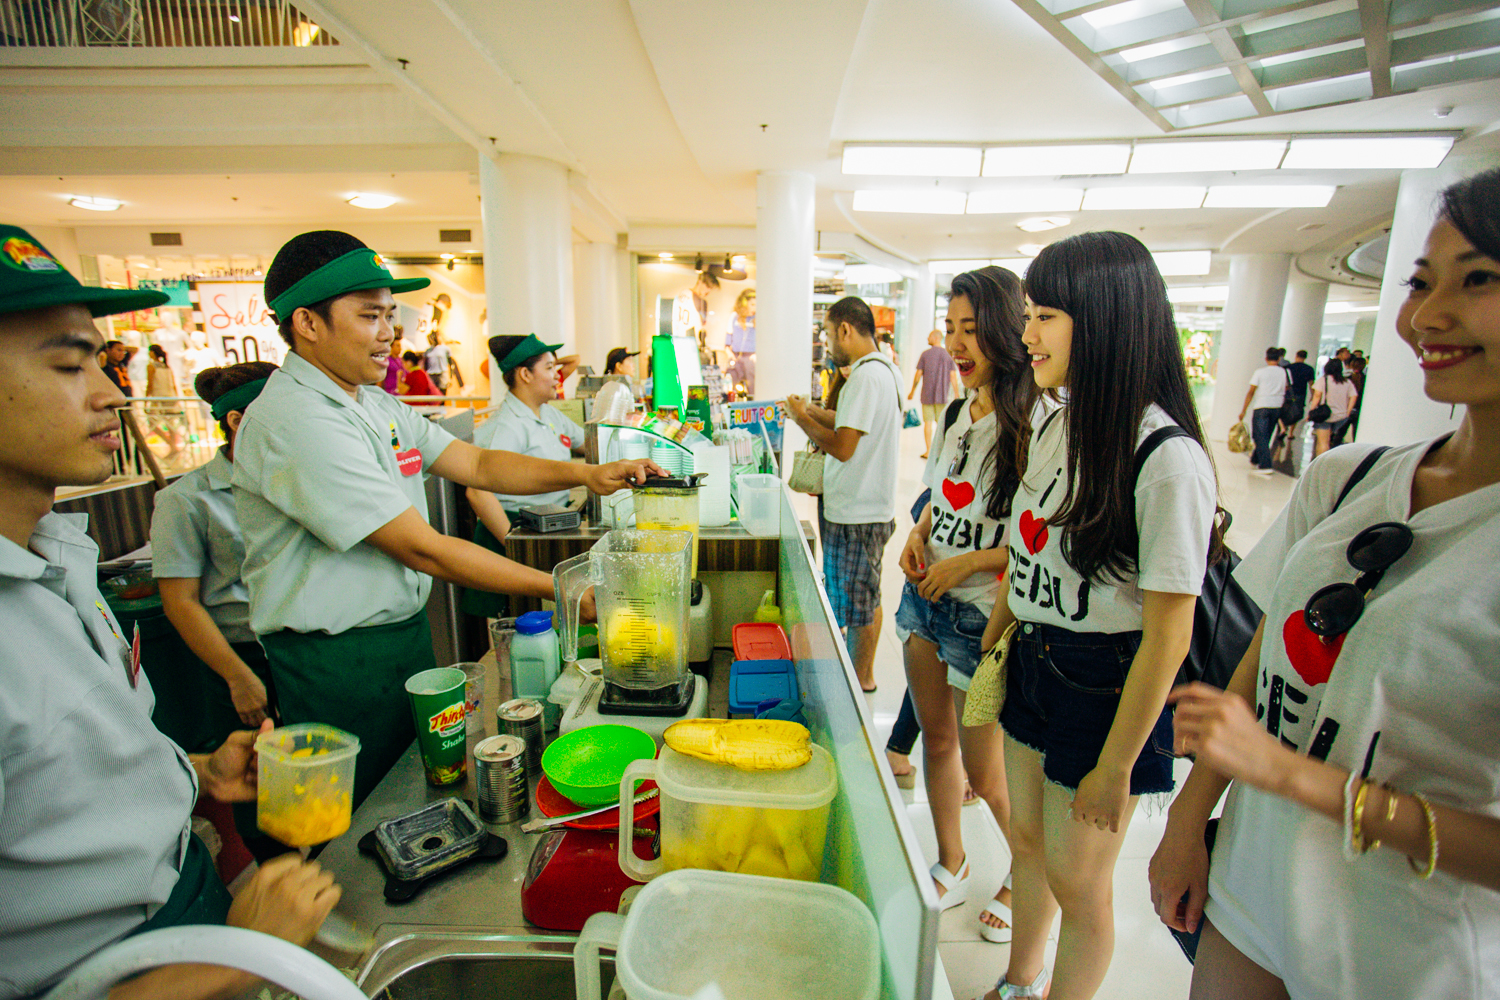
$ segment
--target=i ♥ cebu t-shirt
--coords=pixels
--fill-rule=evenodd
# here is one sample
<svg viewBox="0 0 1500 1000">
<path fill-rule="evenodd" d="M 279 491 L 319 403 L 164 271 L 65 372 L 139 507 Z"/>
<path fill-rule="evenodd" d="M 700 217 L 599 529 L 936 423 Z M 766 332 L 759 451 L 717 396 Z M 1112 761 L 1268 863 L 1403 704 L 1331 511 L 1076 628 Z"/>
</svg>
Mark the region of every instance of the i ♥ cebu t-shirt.
<svg viewBox="0 0 1500 1000">
<path fill-rule="evenodd" d="M 1163 442 L 1146 461 L 1135 484 L 1136 525 L 1141 544 L 1137 572 L 1122 581 L 1107 576 L 1098 582 L 1084 579 L 1062 557 L 1062 532 L 1049 526 L 1048 519 L 1059 509 L 1067 489 L 1066 412 L 1048 419 L 1031 445 L 1027 471 L 1014 498 L 1011 518 L 1008 606 L 1018 620 L 1059 626 L 1074 632 L 1122 633 L 1142 629 L 1142 591 L 1198 595 L 1204 576 L 1217 495 L 1213 469 L 1202 447 L 1190 438 L 1177 437 Z M 1155 430 L 1175 423 L 1158 405 L 1150 405 L 1138 427 L 1137 446 Z"/>
<path fill-rule="evenodd" d="M 985 514 L 989 500 L 989 484 L 993 482 L 993 467 L 986 462 L 997 441 L 998 421 L 993 411 L 975 422 L 971 414 L 971 400 L 960 401 L 958 417 L 945 433 L 940 422 L 936 432 L 942 437 L 933 442 L 922 481 L 931 489 L 931 529 L 928 540 L 928 565 L 963 553 L 996 548 L 1004 541 L 1005 519 L 991 519 Z M 946 593 L 956 601 L 973 604 L 987 615 L 994 607 L 1000 581 L 994 573 L 976 573 Z"/>
</svg>

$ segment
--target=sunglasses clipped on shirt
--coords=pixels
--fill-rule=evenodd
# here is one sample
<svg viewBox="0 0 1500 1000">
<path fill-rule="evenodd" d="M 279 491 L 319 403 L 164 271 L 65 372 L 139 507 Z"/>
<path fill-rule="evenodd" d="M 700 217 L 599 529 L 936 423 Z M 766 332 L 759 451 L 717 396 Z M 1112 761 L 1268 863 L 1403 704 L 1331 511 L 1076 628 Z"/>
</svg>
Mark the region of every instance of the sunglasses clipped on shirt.
<svg viewBox="0 0 1500 1000">
<path fill-rule="evenodd" d="M 1347 561 L 1360 573 L 1355 581 L 1331 584 L 1318 590 L 1305 605 L 1304 616 L 1308 629 L 1328 643 L 1347 633 L 1361 617 L 1369 595 L 1381 581 L 1385 573 L 1409 551 L 1414 539 L 1411 529 L 1402 522 L 1381 522 L 1363 529 L 1350 541 L 1346 553 Z"/>
</svg>

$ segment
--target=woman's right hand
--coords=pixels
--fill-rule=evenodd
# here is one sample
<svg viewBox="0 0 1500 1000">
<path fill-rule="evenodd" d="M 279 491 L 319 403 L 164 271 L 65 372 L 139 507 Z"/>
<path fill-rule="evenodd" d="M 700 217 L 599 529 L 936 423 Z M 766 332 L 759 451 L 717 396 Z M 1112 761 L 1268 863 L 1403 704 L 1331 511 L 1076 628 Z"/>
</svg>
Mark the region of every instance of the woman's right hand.
<svg viewBox="0 0 1500 1000">
<path fill-rule="evenodd" d="M 268 717 L 268 694 L 263 682 L 247 666 L 242 676 L 228 685 L 231 697 L 236 711 L 244 724 L 251 727 L 256 727 Z"/>
<path fill-rule="evenodd" d="M 926 576 L 927 552 L 926 540 L 915 527 L 909 534 L 900 556 L 898 565 L 909 582 L 920 583 Z"/>
<path fill-rule="evenodd" d="M 1208 892 L 1209 855 L 1204 838 L 1204 823 L 1186 821 L 1169 813 L 1169 819 L 1163 837 L 1147 868 L 1152 902 L 1161 921 L 1170 928 L 1187 933 L 1198 930 Z"/>
<path fill-rule="evenodd" d="M 305 862 L 296 852 L 279 856 L 261 865 L 231 905 L 226 921 L 226 925 L 262 932 L 301 946 L 307 946 L 341 897 L 341 889 L 335 882 L 332 873 L 324 870 L 315 862 Z"/>
</svg>

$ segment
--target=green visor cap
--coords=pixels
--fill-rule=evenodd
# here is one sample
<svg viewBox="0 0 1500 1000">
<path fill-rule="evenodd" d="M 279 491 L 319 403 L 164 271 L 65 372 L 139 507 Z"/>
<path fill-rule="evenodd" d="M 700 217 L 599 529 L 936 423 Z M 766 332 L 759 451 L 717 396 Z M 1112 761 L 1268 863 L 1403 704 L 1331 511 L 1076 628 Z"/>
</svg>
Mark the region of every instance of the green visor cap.
<svg viewBox="0 0 1500 1000">
<path fill-rule="evenodd" d="M 564 344 L 545 344 L 534 334 L 530 334 L 517 345 L 499 362 L 500 369 L 502 373 L 511 371 L 530 358 L 549 352 L 556 353 Z"/>
<path fill-rule="evenodd" d="M 95 317 L 163 306 L 169 300 L 166 293 L 152 290 L 118 289 L 84 286 L 57 261 L 55 257 L 27 232 L 19 227 L 0 224 L 0 314 L 63 305 L 82 305 Z"/>
<path fill-rule="evenodd" d="M 380 256 L 371 248 L 361 248 L 345 254 L 304 276 L 269 304 L 278 322 L 288 319 L 295 310 L 352 292 L 372 289 L 387 288 L 394 294 L 422 289 L 431 284 L 428 278 L 395 279 Z"/>
</svg>

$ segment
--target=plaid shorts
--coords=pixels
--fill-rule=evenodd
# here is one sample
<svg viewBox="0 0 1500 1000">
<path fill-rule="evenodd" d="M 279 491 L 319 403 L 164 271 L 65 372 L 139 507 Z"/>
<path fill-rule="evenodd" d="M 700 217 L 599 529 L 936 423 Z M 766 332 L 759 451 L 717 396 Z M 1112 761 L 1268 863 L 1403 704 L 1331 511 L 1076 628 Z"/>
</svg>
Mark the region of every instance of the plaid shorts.
<svg viewBox="0 0 1500 1000">
<path fill-rule="evenodd" d="M 843 524 L 824 520 L 821 496 L 819 502 L 819 524 L 826 589 L 837 623 L 845 629 L 872 624 L 875 609 L 881 606 L 880 569 L 884 549 L 895 530 L 895 519 L 882 523 Z"/>
</svg>

